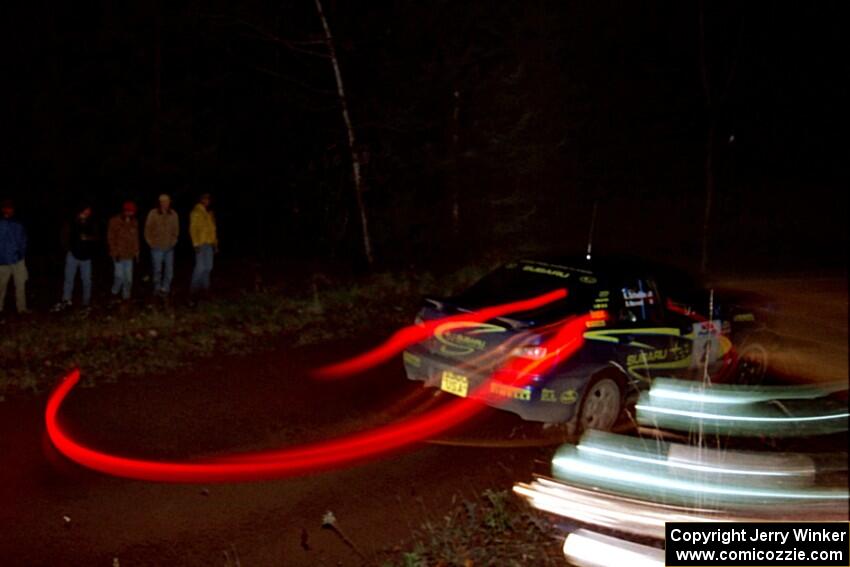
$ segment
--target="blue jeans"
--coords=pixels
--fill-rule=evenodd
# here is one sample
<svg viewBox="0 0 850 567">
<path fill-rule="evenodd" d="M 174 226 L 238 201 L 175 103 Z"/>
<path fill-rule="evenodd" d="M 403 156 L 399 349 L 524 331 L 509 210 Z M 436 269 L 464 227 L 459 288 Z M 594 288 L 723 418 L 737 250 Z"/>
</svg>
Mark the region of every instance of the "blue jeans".
<svg viewBox="0 0 850 567">
<path fill-rule="evenodd" d="M 207 290 L 210 288 L 210 275 L 213 268 L 214 248 L 212 244 L 204 244 L 196 248 L 195 263 L 190 287 L 190 291 Z"/>
<path fill-rule="evenodd" d="M 83 306 L 88 306 L 91 299 L 92 273 L 92 264 L 91 260 L 80 260 L 73 256 L 72 252 L 68 252 L 66 256 L 64 274 L 63 297 L 63 301 L 70 303 L 72 298 L 77 270 L 79 270 L 82 284 L 82 302 Z"/>
<path fill-rule="evenodd" d="M 114 282 L 112 288 L 112 294 L 116 295 L 120 292 L 124 299 L 129 299 L 132 287 L 133 269 L 133 259 L 118 259 L 114 261 Z"/>
<path fill-rule="evenodd" d="M 153 279 L 154 292 L 160 292 L 167 295 L 170 291 L 170 288 L 173 277 L 174 255 L 174 247 L 166 249 L 151 248 Z"/>
</svg>

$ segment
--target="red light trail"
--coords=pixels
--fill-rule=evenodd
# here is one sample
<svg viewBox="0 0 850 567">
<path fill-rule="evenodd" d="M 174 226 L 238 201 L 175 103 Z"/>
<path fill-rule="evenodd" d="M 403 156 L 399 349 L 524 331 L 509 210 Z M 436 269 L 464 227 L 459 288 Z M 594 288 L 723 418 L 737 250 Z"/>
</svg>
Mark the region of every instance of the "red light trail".
<svg viewBox="0 0 850 567">
<path fill-rule="evenodd" d="M 322 367 L 315 372 L 316 377 L 322 379 L 335 379 L 347 377 L 364 371 L 387 361 L 410 345 L 417 343 L 432 336 L 437 327 L 446 323 L 459 321 L 479 323 L 509 314 L 533 310 L 552 302 L 567 297 L 566 289 L 559 289 L 534 298 L 485 308 L 475 312 L 465 313 L 425 322 L 421 325 L 406 327 L 398 331 L 384 343 L 376 348 L 337 364 Z"/>
<path fill-rule="evenodd" d="M 110 475 L 140 480 L 164 482 L 232 482 L 291 477 L 365 461 L 437 435 L 470 419 L 485 407 L 480 401 L 469 398 L 458 398 L 428 413 L 362 432 L 322 442 L 270 451 L 244 453 L 204 460 L 169 462 L 135 459 L 105 453 L 80 444 L 59 425 L 58 416 L 62 404 L 80 379 L 80 370 L 75 370 L 60 382 L 50 396 L 45 413 L 45 423 L 49 439 L 64 456 L 83 466 Z M 531 299 L 484 309 L 480 311 L 430 322 L 423 327 L 409 327 L 400 331 L 383 344 L 365 354 L 320 370 L 323 375 L 337 377 L 362 371 L 384 362 L 417 340 L 423 340 L 441 322 L 462 317 L 466 320 L 484 321 L 510 313 L 530 310 L 567 296 L 564 289 Z M 514 384 L 521 387 L 530 382 L 530 372 L 544 372 L 558 362 L 572 355 L 583 343 L 582 335 L 590 315 L 566 319 L 560 329 L 544 343 L 550 355 L 541 360 L 512 359 L 508 364 L 517 377 Z M 483 395 L 489 391 L 489 379 L 474 392 Z"/>
</svg>

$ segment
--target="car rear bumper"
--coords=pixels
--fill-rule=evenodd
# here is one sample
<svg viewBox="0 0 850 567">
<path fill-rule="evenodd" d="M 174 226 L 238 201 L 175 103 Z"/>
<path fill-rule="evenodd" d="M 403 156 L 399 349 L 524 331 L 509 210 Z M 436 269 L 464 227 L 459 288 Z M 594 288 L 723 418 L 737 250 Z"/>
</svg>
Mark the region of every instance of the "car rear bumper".
<svg viewBox="0 0 850 567">
<path fill-rule="evenodd" d="M 492 380 L 490 374 L 437 356 L 423 348 L 414 346 L 405 351 L 403 355 L 404 365 L 408 379 L 424 382 L 425 386 L 443 390 L 443 373 L 449 373 L 454 377 L 465 379 L 468 387 L 465 397 L 481 400 L 493 407 L 519 415 L 523 420 L 550 423 L 567 423 L 575 418 L 583 390 L 589 380 L 583 376 L 558 375 L 549 377 L 536 377 L 531 385 L 521 388 L 496 380 Z"/>
</svg>

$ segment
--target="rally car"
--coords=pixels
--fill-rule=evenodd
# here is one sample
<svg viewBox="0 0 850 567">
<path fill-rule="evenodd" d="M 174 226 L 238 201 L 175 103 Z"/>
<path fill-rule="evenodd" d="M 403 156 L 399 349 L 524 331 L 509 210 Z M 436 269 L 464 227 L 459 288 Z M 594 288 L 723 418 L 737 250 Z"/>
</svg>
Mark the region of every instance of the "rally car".
<svg viewBox="0 0 850 567">
<path fill-rule="evenodd" d="M 529 259 L 506 264 L 454 298 L 427 298 L 415 321 L 418 325 L 436 324 L 429 338 L 408 348 L 402 356 L 408 378 L 457 396 L 474 397 L 528 420 L 565 427 L 570 433 L 588 429 L 609 430 L 615 425 L 628 402 L 656 376 L 752 382 L 764 374 L 766 354 L 759 344 L 746 341 L 760 325 L 754 313 L 721 303 L 682 272 L 628 258 L 598 258 L 571 257 L 558 259 Z M 547 341 L 563 322 L 587 313 L 605 313 L 605 317 L 587 319 L 580 349 L 545 369 L 518 382 L 504 372 L 506 361 L 521 359 L 535 360 L 547 357 Z M 486 321 L 458 321 L 458 315 L 537 296 L 559 289 L 567 290 L 566 297 L 530 311 L 510 314 Z"/>
</svg>

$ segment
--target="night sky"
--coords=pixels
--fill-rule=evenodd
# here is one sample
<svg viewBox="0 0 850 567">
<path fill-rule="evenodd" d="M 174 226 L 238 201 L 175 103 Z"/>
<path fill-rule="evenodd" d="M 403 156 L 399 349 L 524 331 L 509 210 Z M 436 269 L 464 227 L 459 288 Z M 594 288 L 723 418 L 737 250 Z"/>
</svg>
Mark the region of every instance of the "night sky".
<svg viewBox="0 0 850 567">
<path fill-rule="evenodd" d="M 599 202 L 595 248 L 698 265 L 706 188 L 705 163 L 710 130 L 715 193 L 711 221 L 710 267 L 842 265 L 847 244 L 847 47 L 839 3 L 694 2 L 398 1 L 343 2 L 327 0 L 325 7 L 337 49 L 364 172 L 364 199 L 379 266 L 433 266 L 447 259 L 469 261 L 482 256 L 575 251 L 585 247 L 593 202 Z M 33 238 L 32 257 L 57 255 L 61 222 L 82 199 L 92 201 L 101 220 L 114 213 L 124 198 L 138 199 L 144 212 L 162 190 L 175 194 L 177 210 L 187 212 L 201 191 L 215 194 L 225 256 L 284 258 L 363 265 L 361 239 L 344 124 L 313 0 L 277 2 L 17 2 L 3 5 L 2 195 L 14 198 Z M 459 226 L 451 224 L 455 194 L 459 208 Z"/>
</svg>

